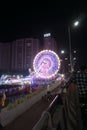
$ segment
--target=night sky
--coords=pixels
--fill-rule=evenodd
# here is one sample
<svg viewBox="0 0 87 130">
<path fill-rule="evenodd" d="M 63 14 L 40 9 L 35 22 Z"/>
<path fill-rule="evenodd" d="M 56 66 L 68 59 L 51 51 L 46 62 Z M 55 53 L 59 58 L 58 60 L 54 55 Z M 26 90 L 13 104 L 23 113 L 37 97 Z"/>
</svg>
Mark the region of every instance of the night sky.
<svg viewBox="0 0 87 130">
<path fill-rule="evenodd" d="M 41 40 L 41 46 L 43 45 L 42 40 L 43 42 L 43 34 L 49 32 L 51 33 L 52 37 L 54 37 L 56 39 L 58 48 L 58 53 L 60 49 L 65 49 L 67 53 L 69 49 L 68 34 L 68 26 L 70 26 L 71 30 L 71 36 L 72 50 L 77 50 L 77 62 L 81 64 L 87 64 L 86 56 L 87 48 L 87 6 L 86 2 L 80 0 L 76 2 L 76 1 L 62 1 L 55 2 L 55 0 L 51 1 L 44 1 L 46 0 L 39 2 L 37 1 L 35 2 L 32 0 L 31 3 L 22 2 L 21 0 L 21 3 L 14 3 L 12 0 L 12 3 L 2 3 L 0 9 L 0 42 L 7 42 L 12 41 L 19 38 L 25 38 L 30 37 L 37 38 Z M 79 20 L 80 23 L 78 27 L 76 28 L 72 27 L 73 23 L 75 20 Z"/>
</svg>

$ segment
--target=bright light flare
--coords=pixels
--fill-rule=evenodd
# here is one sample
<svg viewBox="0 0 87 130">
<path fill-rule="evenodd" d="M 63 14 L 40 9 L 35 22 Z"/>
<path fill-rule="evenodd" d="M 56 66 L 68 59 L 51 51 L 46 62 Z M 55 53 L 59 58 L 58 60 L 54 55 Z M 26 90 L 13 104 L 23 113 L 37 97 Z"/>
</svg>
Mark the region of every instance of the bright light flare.
<svg viewBox="0 0 87 130">
<path fill-rule="evenodd" d="M 64 54 L 66 52 L 63 50 L 61 50 L 61 54 Z"/>
<path fill-rule="evenodd" d="M 77 22 L 74 22 L 74 26 L 78 26 L 79 25 L 79 21 L 75 21 Z"/>
</svg>

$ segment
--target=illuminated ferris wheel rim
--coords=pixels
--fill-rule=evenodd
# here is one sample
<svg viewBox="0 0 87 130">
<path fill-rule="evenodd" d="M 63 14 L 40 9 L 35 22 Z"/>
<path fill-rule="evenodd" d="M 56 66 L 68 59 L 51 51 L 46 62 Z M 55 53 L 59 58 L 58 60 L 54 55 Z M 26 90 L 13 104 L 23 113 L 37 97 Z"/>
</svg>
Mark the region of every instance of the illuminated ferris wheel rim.
<svg viewBox="0 0 87 130">
<path fill-rule="evenodd" d="M 58 72 L 60 68 L 60 58 L 59 57 L 54 51 L 50 50 L 42 50 L 44 51 L 40 51 L 35 57 L 33 63 L 33 67 L 35 72 L 38 78 L 39 77 L 47 79 L 54 77 L 56 75 L 57 75 Z M 45 76 L 40 74 L 36 69 L 35 63 L 39 55 L 43 54 L 44 53 L 46 52 L 50 53 L 49 52 L 53 54 L 53 56 L 54 54 L 58 61 L 58 67 L 56 71 L 52 74 L 47 76 L 45 74 Z"/>
</svg>

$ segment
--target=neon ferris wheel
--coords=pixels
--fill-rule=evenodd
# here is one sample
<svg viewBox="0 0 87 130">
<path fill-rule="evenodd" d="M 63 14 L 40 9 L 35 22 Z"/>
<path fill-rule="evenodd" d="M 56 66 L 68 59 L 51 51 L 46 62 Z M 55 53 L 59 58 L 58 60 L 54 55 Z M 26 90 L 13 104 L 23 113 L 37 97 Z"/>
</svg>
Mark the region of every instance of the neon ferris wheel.
<svg viewBox="0 0 87 130">
<path fill-rule="evenodd" d="M 50 79 L 56 76 L 60 68 L 60 60 L 58 55 L 54 52 L 50 50 L 44 50 L 40 52 L 35 56 L 33 63 L 33 67 L 35 72 L 38 77 L 45 79 Z"/>
</svg>

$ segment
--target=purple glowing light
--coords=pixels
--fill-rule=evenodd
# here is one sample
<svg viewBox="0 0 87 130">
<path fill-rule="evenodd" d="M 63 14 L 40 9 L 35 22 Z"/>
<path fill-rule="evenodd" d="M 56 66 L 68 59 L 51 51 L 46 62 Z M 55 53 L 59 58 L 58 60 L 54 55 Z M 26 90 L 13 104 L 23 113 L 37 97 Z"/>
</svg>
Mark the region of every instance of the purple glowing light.
<svg viewBox="0 0 87 130">
<path fill-rule="evenodd" d="M 34 59 L 33 66 L 35 72 L 37 76 L 45 79 L 49 79 L 53 77 L 58 73 L 60 66 L 60 60 L 57 54 L 54 52 L 50 50 L 44 50 L 40 52 L 39 52 Z"/>
</svg>

